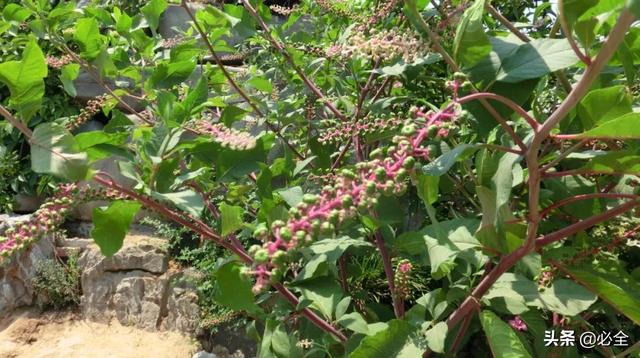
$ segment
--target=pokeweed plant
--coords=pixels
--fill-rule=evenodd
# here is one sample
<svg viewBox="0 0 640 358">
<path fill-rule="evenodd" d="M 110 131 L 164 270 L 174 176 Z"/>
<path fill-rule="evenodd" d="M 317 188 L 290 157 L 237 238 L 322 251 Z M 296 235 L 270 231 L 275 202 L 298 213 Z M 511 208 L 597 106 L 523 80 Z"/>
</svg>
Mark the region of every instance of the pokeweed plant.
<svg viewBox="0 0 640 358">
<path fill-rule="evenodd" d="M 131 14 L 114 6 L 93 5 L 77 10 L 74 3 L 29 1 L 3 7 L 3 36 L 12 36 L 12 29 L 29 28 L 20 58 L 0 63 L 0 81 L 10 90 L 9 108 L 0 107 L 0 114 L 30 140 L 33 170 L 58 176 L 70 183 L 30 221 L 8 232 L 0 245 L 5 256 L 25 247 L 63 219 L 63 214 L 76 202 L 97 197 L 113 200 L 107 207 L 95 209 L 92 235 L 106 256 L 117 252 L 135 214 L 144 207 L 228 250 L 229 256 L 216 265 L 215 301 L 256 320 L 249 332 L 259 340 L 259 356 L 339 356 L 362 357 L 453 355 L 535 356 L 624 355 L 637 351 L 640 297 L 637 205 L 640 164 L 636 74 L 640 1 L 558 1 L 557 11 L 548 4 L 478 1 L 304 1 L 293 7 L 268 7 L 254 0 L 216 6 L 178 3 L 190 18 L 190 27 L 177 37 L 163 40 L 158 29 L 161 15 L 169 5 L 165 0 L 151 0 Z M 57 68 L 64 90 L 74 93 L 73 80 L 83 71 L 103 87 L 107 96 L 95 99 L 77 120 L 57 119 L 30 129 L 25 125 L 41 105 L 49 65 Z M 571 343 L 559 344 L 548 337 L 616 330 L 627 344 L 601 344 L 589 351 Z M 100 109 L 111 118 L 105 129 L 73 135 L 71 129 Z M 235 51 L 243 55 L 245 66 L 236 70 L 225 65 L 220 53 Z M 123 180 L 97 169 L 102 160 L 116 160 Z M 386 294 L 367 294 L 367 286 L 374 276 L 386 283 Z M 57 59 L 43 54 L 44 45 L 59 51 Z M 88 181 L 107 190 L 85 189 L 78 181 Z M 133 110 L 132 99 L 145 106 L 143 113 Z M 229 36 L 241 40 L 230 46 Z"/>
</svg>

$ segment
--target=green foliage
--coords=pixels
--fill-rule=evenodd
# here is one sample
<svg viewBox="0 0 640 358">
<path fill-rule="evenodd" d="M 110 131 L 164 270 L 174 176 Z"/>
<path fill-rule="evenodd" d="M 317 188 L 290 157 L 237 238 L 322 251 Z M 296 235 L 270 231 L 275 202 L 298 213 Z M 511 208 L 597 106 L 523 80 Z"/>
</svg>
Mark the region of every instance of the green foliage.
<svg viewBox="0 0 640 358">
<path fill-rule="evenodd" d="M 46 259 L 39 261 L 35 264 L 35 274 L 31 281 L 34 291 L 37 303 L 42 308 L 50 307 L 57 310 L 70 306 L 78 305 L 80 302 L 80 271 L 77 265 L 77 256 L 71 255 L 66 262 L 62 262 L 55 259 Z"/>
<path fill-rule="evenodd" d="M 122 247 L 123 241 L 135 216 L 141 207 L 139 203 L 132 201 L 114 201 L 106 208 L 95 207 L 93 211 L 93 219 L 94 227 L 91 232 L 92 237 L 100 248 L 101 252 L 106 256 L 112 256 Z"/>
</svg>

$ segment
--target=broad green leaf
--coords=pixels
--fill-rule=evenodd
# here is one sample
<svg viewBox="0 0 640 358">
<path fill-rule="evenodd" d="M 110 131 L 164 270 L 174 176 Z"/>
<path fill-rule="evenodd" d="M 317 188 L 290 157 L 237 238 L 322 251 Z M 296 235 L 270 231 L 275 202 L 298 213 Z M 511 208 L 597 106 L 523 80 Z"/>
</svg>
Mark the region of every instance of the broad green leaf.
<svg viewBox="0 0 640 358">
<path fill-rule="evenodd" d="M 427 345 L 433 351 L 437 353 L 444 353 L 446 336 L 447 338 L 448 328 L 446 322 L 439 322 L 425 333 Z"/>
<path fill-rule="evenodd" d="M 220 204 L 221 226 L 221 233 L 223 237 L 229 234 L 234 232 L 239 229 L 243 227 L 243 211 L 242 207 L 229 205 L 224 202 Z"/>
<path fill-rule="evenodd" d="M 474 65 L 491 52 L 491 43 L 483 27 L 483 17 L 486 0 L 476 0 L 463 14 L 456 30 L 456 35 L 454 41 L 454 58 L 466 67 L 470 67 Z"/>
<path fill-rule="evenodd" d="M 134 201 L 114 201 L 106 208 L 95 207 L 93 211 L 93 221 L 94 227 L 91 232 L 91 236 L 99 247 L 103 255 L 109 257 L 115 254 L 123 245 L 123 241 L 136 214 L 142 205 Z"/>
<path fill-rule="evenodd" d="M 296 286 L 300 291 L 303 297 L 313 302 L 310 307 L 317 309 L 325 317 L 329 319 L 332 318 L 338 304 L 341 300 L 343 296 L 342 290 L 333 277 L 322 277 L 303 282 Z"/>
<path fill-rule="evenodd" d="M 436 176 L 421 175 L 418 177 L 418 181 L 417 188 L 418 196 L 424 201 L 426 205 L 432 205 L 437 201 L 439 192 L 439 185 L 440 177 Z"/>
<path fill-rule="evenodd" d="M 10 21 L 23 22 L 29 18 L 33 13 L 32 11 L 26 8 L 14 3 L 10 3 L 5 5 L 2 13 L 3 17 L 6 21 Z"/>
<path fill-rule="evenodd" d="M 152 196 L 158 199 L 164 200 L 168 201 L 187 213 L 196 218 L 200 216 L 204 207 L 204 203 L 202 197 L 198 195 L 195 191 L 191 190 L 185 190 L 180 192 L 170 193 L 164 193 L 152 192 Z"/>
<path fill-rule="evenodd" d="M 620 117 L 605 122 L 592 129 L 589 130 L 577 136 L 582 139 L 598 138 L 603 139 L 640 139 L 640 113 L 629 113 Z"/>
<path fill-rule="evenodd" d="M 622 116 L 628 113 L 632 112 L 632 98 L 626 86 L 621 85 L 600 89 L 592 90 L 582 99 L 578 106 L 578 115 L 582 121 L 584 129 L 590 129 L 599 123 L 603 123 Z"/>
<path fill-rule="evenodd" d="M 496 77 L 497 81 L 512 83 L 520 82 L 524 80 L 538 78 L 548 74 L 571 66 L 577 63 L 578 59 L 567 40 L 563 39 L 538 39 L 519 46 L 517 50 L 502 62 L 502 66 Z"/>
<path fill-rule="evenodd" d="M 630 11 L 634 14 L 636 18 L 640 18 L 640 0 L 628 0 L 628 4 L 627 5 Z"/>
<path fill-rule="evenodd" d="M 214 299 L 217 303 L 234 310 L 240 310 L 252 313 L 260 312 L 262 310 L 256 305 L 252 289 L 252 283 L 250 278 L 242 273 L 242 269 L 243 265 L 235 261 L 231 261 L 220 267 L 215 273 L 215 290 Z"/>
<path fill-rule="evenodd" d="M 360 344 L 349 356 L 351 358 L 387 358 L 391 357 L 402 358 L 410 358 L 421 357 L 427 347 L 424 340 L 419 333 L 419 331 L 406 321 L 396 320 L 391 320 L 388 324 L 387 328 L 379 332 L 374 335 L 365 337 Z"/>
<path fill-rule="evenodd" d="M 431 176 L 439 176 L 443 175 L 457 162 L 464 159 L 473 153 L 473 152 L 479 148 L 475 145 L 469 144 L 461 144 L 426 165 L 422 169 L 422 173 Z"/>
<path fill-rule="evenodd" d="M 82 18 L 77 21 L 74 33 L 74 38 L 79 44 L 82 51 L 81 54 L 85 57 L 91 60 L 95 59 L 98 56 L 102 49 L 103 43 L 103 37 L 100 33 L 98 22 L 95 18 Z"/>
<path fill-rule="evenodd" d="M 354 332 L 367 335 L 370 333 L 368 325 L 366 321 L 359 312 L 352 312 L 351 313 L 345 314 L 338 318 L 336 322 L 340 325 Z"/>
<path fill-rule="evenodd" d="M 386 66 L 373 70 L 374 73 L 379 74 L 383 77 L 396 76 L 401 76 L 406 72 L 411 69 L 420 67 L 424 66 L 438 62 L 442 60 L 442 56 L 436 53 L 430 53 L 425 56 L 416 60 L 412 63 L 405 63 L 401 61 L 395 64 Z"/>
<path fill-rule="evenodd" d="M 640 173 L 640 155 L 631 152 L 619 151 L 614 151 L 597 156 L 589 161 L 586 165 L 578 169 L 577 172 L 594 172 L 604 174 L 634 174 L 636 175 Z"/>
<path fill-rule="evenodd" d="M 482 311 L 480 315 L 480 321 L 485 334 L 494 357 L 509 358 L 514 358 L 531 357 L 531 355 L 516 333 L 508 324 L 503 321 L 494 313 L 490 311 Z"/>
<path fill-rule="evenodd" d="M 148 24 L 154 34 L 159 25 L 159 19 L 161 15 L 167 7 L 167 0 L 151 0 L 139 9 L 147 21 Z"/>
<path fill-rule="evenodd" d="M 492 306 L 513 314 L 519 314 L 526 311 L 527 307 L 534 307 L 547 310 L 568 316 L 575 316 L 586 310 L 596 301 L 597 297 L 593 294 L 579 285 L 569 280 L 561 279 L 556 281 L 549 287 L 541 291 L 538 287 L 537 283 L 523 276 L 510 273 L 506 273 L 496 282 L 483 298 L 486 302 L 490 301 Z"/>
<path fill-rule="evenodd" d="M 286 203 L 291 207 L 295 206 L 301 202 L 304 194 L 301 187 L 297 186 L 285 189 L 276 191 Z"/>
<path fill-rule="evenodd" d="M 273 89 L 273 88 L 269 80 L 263 77 L 253 77 L 248 81 L 246 83 L 247 85 L 265 93 L 271 93 Z"/>
<path fill-rule="evenodd" d="M 78 77 L 80 67 L 79 64 L 72 63 L 64 66 L 61 70 L 59 77 L 63 85 L 64 90 L 71 96 L 74 97 L 77 95 L 76 89 L 74 84 L 74 80 Z"/>
<path fill-rule="evenodd" d="M 73 181 L 81 180 L 86 178 L 88 170 L 88 163 L 87 154 L 81 151 L 79 146 L 74 137 L 62 125 L 53 122 L 49 123 L 44 123 L 36 127 L 33 133 L 31 149 L 31 164 L 32 170 L 38 173 L 46 173 L 50 174 Z"/>
<path fill-rule="evenodd" d="M 630 319 L 636 324 L 640 325 L 640 284 L 635 280 L 623 269 L 614 265 L 597 267 L 589 265 L 584 265 L 577 267 L 565 267 L 567 273 L 575 280 L 597 295 L 603 300 L 608 303 L 621 313 Z"/>
<path fill-rule="evenodd" d="M 47 76 L 48 71 L 44 56 L 36 41 L 31 39 L 25 47 L 20 61 L 6 61 L 0 64 L 0 82 L 4 83 L 9 89 L 11 96 L 8 102 L 12 108 L 16 109 L 21 120 L 27 123 L 41 107 L 45 87 L 43 79 Z"/>
</svg>

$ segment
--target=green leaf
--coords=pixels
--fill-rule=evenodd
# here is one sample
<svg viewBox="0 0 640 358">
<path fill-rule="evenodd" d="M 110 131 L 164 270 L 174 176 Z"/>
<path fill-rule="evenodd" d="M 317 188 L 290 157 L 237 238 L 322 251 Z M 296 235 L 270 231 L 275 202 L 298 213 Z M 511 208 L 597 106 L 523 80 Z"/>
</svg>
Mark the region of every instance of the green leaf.
<svg viewBox="0 0 640 358">
<path fill-rule="evenodd" d="M 431 205 L 437 201 L 439 192 L 439 185 L 440 177 L 436 176 L 420 175 L 418 178 L 418 182 L 417 186 L 418 196 L 424 201 L 426 205 Z"/>
<path fill-rule="evenodd" d="M 161 15 L 167 7 L 167 0 L 150 0 L 147 4 L 140 8 L 140 10 L 149 25 L 149 26 L 154 34 L 159 25 L 159 19 Z"/>
<path fill-rule="evenodd" d="M 2 13 L 3 17 L 6 21 L 10 21 L 23 22 L 30 17 L 33 13 L 32 11 L 19 5 L 14 3 L 10 3 L 5 5 Z"/>
<path fill-rule="evenodd" d="M 302 297 L 313 302 L 310 307 L 317 309 L 322 315 L 328 319 L 332 318 L 338 304 L 341 300 L 343 296 L 342 290 L 335 280 L 331 277 L 321 277 L 306 281 L 295 286 L 301 291 Z"/>
<path fill-rule="evenodd" d="M 405 63 L 401 61 L 393 65 L 390 65 L 375 69 L 372 72 L 379 74 L 383 77 L 396 76 L 400 76 L 406 72 L 413 69 L 431 64 L 438 62 L 442 60 L 442 56 L 436 53 L 430 53 L 425 56 L 411 63 Z"/>
<path fill-rule="evenodd" d="M 632 112 L 632 98 L 629 93 L 626 86 L 620 85 L 590 91 L 581 101 L 578 106 L 578 114 L 582 122 L 585 129 L 593 128 L 597 123 L 603 123 L 622 116 L 628 113 Z"/>
<path fill-rule="evenodd" d="M 427 345 L 433 351 L 437 353 L 444 353 L 446 336 L 447 338 L 448 328 L 446 322 L 439 322 L 425 333 Z"/>
<path fill-rule="evenodd" d="M 620 117 L 605 122 L 596 127 L 578 135 L 578 138 L 583 139 L 631 139 L 639 139 L 640 137 L 640 113 L 629 113 Z"/>
<path fill-rule="evenodd" d="M 405 321 L 397 320 L 392 320 L 388 322 L 388 327 L 372 336 L 368 336 L 363 339 L 360 344 L 349 356 L 351 358 L 387 358 L 391 357 L 400 358 L 410 358 L 421 357 L 426 349 L 426 345 L 418 330 Z"/>
<path fill-rule="evenodd" d="M 74 137 L 61 124 L 53 123 L 43 123 L 36 127 L 33 133 L 31 149 L 31 166 L 34 171 L 38 173 L 46 173 L 50 174 L 73 181 L 81 180 L 86 178 L 88 170 L 88 163 L 87 154 L 81 151 L 79 146 Z"/>
<path fill-rule="evenodd" d="M 74 97 L 77 95 L 76 89 L 74 84 L 74 80 L 78 77 L 80 67 L 79 64 L 73 63 L 64 66 L 61 70 L 59 77 L 63 85 L 64 90 L 71 96 Z"/>
<path fill-rule="evenodd" d="M 594 267 L 590 265 L 585 265 L 576 267 L 566 267 L 566 272 L 575 280 L 597 295 L 635 323 L 640 326 L 640 284 L 636 281 L 623 269 L 616 265 Z"/>
<path fill-rule="evenodd" d="M 301 202 L 304 194 L 301 187 L 297 186 L 285 189 L 279 190 L 277 192 L 284 201 L 291 207 L 295 206 Z"/>
<path fill-rule="evenodd" d="M 614 151 L 594 157 L 584 166 L 578 169 L 577 172 L 594 172 L 604 174 L 634 174 L 636 175 L 640 173 L 640 155 L 625 151 Z"/>
<path fill-rule="evenodd" d="M 220 204 L 221 224 L 221 233 L 223 237 L 229 234 L 234 232 L 239 229 L 243 227 L 243 215 L 244 213 L 242 208 L 238 206 L 232 206 L 227 204 L 223 202 Z"/>
<path fill-rule="evenodd" d="M 217 303 L 234 310 L 241 310 L 253 313 L 262 311 L 256 304 L 252 290 L 252 284 L 250 278 L 242 273 L 242 269 L 243 265 L 235 261 L 231 261 L 220 267 L 215 273 L 215 290 L 214 299 Z"/>
<path fill-rule="evenodd" d="M 466 67 L 471 67 L 481 60 L 491 52 L 491 43 L 483 27 L 483 17 L 486 0 L 476 0 L 463 14 L 456 30 L 456 35 L 454 41 L 454 57 L 456 61 L 461 63 Z"/>
<path fill-rule="evenodd" d="M 192 190 L 185 190 L 180 192 L 170 193 L 164 193 L 152 192 L 151 195 L 156 198 L 161 200 L 165 200 L 170 202 L 174 204 L 175 206 L 196 218 L 200 217 L 201 213 L 204 208 L 204 203 L 202 197 Z"/>
<path fill-rule="evenodd" d="M 273 89 L 273 88 L 269 80 L 263 77 L 253 77 L 248 81 L 246 82 L 248 86 L 252 87 L 260 91 L 267 93 L 271 93 Z"/>
<path fill-rule="evenodd" d="M 640 0 L 628 0 L 628 4 L 627 5 L 629 9 L 633 14 L 636 18 L 640 18 Z"/>
<path fill-rule="evenodd" d="M 494 357 L 514 358 L 531 357 L 531 355 L 526 348 L 514 330 L 491 311 L 482 311 L 480 315 L 480 321 L 488 341 L 490 347 Z"/>
<path fill-rule="evenodd" d="M 519 46 L 517 50 L 503 61 L 500 71 L 498 72 L 496 80 L 511 83 L 515 83 L 529 79 L 538 78 L 548 74 L 571 66 L 577 63 L 578 59 L 567 40 L 563 39 L 537 39 Z"/>
<path fill-rule="evenodd" d="M 106 209 L 97 207 L 93 211 L 93 221 L 94 227 L 91 232 L 91 236 L 99 247 L 103 255 L 109 257 L 113 255 L 122 247 L 123 241 L 136 214 L 142 205 L 134 201 L 113 201 Z"/>
<path fill-rule="evenodd" d="M 47 76 L 48 71 L 44 56 L 36 41 L 31 39 L 26 45 L 20 61 L 5 61 L 0 64 L 0 82 L 3 82 L 9 89 L 11 96 L 8 102 L 12 108 L 16 109 L 21 120 L 27 123 L 40 108 L 45 87 L 43 79 Z"/>
<path fill-rule="evenodd" d="M 95 59 L 98 56 L 102 49 L 103 43 L 102 36 L 100 33 L 98 22 L 95 18 L 82 18 L 77 21 L 74 33 L 74 38 L 79 44 L 82 51 L 81 54 L 91 60 Z"/>
<path fill-rule="evenodd" d="M 478 149 L 478 146 L 470 144 L 461 144 L 426 165 L 422 169 L 422 173 L 431 176 L 439 176 L 443 175 L 457 162 L 466 158 Z"/>
<path fill-rule="evenodd" d="M 340 325 L 356 333 L 368 335 L 369 331 L 368 325 L 366 321 L 359 312 L 352 312 L 351 313 L 343 315 L 338 318 L 336 322 Z"/>
</svg>

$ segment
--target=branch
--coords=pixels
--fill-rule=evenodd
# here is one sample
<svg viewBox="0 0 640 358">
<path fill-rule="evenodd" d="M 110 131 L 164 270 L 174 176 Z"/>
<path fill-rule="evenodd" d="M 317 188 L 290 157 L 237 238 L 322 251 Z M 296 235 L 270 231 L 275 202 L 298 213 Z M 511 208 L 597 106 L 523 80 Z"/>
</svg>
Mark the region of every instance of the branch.
<svg viewBox="0 0 640 358">
<path fill-rule="evenodd" d="M 247 10 L 258 22 L 263 31 L 263 35 L 272 45 L 275 49 L 279 51 L 294 70 L 300 77 L 308 88 L 323 102 L 325 106 L 339 118 L 345 120 L 347 117 L 341 112 L 325 97 L 321 91 L 304 73 L 295 63 L 293 59 L 284 46 L 284 45 L 277 40 L 271 35 L 271 31 L 268 26 L 250 3 L 246 0 L 242 0 L 243 5 Z"/>
<path fill-rule="evenodd" d="M 541 142 L 548 136 L 551 131 L 573 108 L 583 97 L 589 89 L 604 67 L 608 62 L 615 52 L 618 46 L 623 39 L 627 30 L 635 20 L 635 17 L 630 13 L 628 9 L 624 9 L 618 19 L 615 26 L 604 43 L 599 53 L 593 62 L 588 67 L 580 80 L 562 103 L 543 124 L 533 142 Z"/>
<path fill-rule="evenodd" d="M 395 277 L 392 266 L 391 257 L 385 245 L 384 240 L 381 234 L 377 230 L 375 233 L 375 242 L 376 246 L 380 252 L 382 258 L 384 269 L 393 303 L 394 311 L 396 318 L 401 319 L 404 315 L 404 303 L 396 294 L 395 281 Z"/>
<path fill-rule="evenodd" d="M 558 7 L 559 11 L 558 20 L 559 21 L 566 38 L 570 44 L 571 48 L 581 61 L 587 65 L 587 66 L 591 65 L 591 58 L 586 54 L 582 52 L 574 38 L 571 30 L 564 14 L 564 0 L 558 0 Z"/>
<path fill-rule="evenodd" d="M 639 197 L 636 195 L 628 194 L 606 193 L 593 193 L 589 194 L 582 194 L 563 199 L 553 204 L 541 211 L 540 216 L 542 220 L 545 217 L 554 210 L 563 206 L 579 201 L 599 198 L 608 199 L 635 199 Z"/>
<path fill-rule="evenodd" d="M 550 234 L 544 235 L 536 240 L 536 250 L 547 245 L 564 239 L 578 232 L 589 228 L 601 222 L 603 222 L 616 216 L 624 213 L 640 205 L 640 202 L 636 199 L 627 202 L 617 207 L 604 212 L 566 227 Z"/>
<path fill-rule="evenodd" d="M 585 139 L 575 144 L 564 151 L 556 158 L 552 161 L 544 166 L 539 170 L 543 173 L 544 173 L 558 164 L 570 154 L 576 150 L 584 146 L 584 145 L 589 141 Z"/>
<path fill-rule="evenodd" d="M 30 142 L 32 137 L 33 133 L 23 122 L 13 116 L 4 106 L 0 105 L 0 113 L 4 118 L 24 135 Z"/>
<path fill-rule="evenodd" d="M 526 112 L 523 108 L 513 101 L 508 98 L 493 93 L 483 92 L 478 92 L 458 99 L 457 102 L 461 104 L 475 100 L 479 100 L 485 98 L 494 100 L 500 102 L 513 110 L 521 116 L 535 131 L 540 125 L 536 120 Z"/>
</svg>

